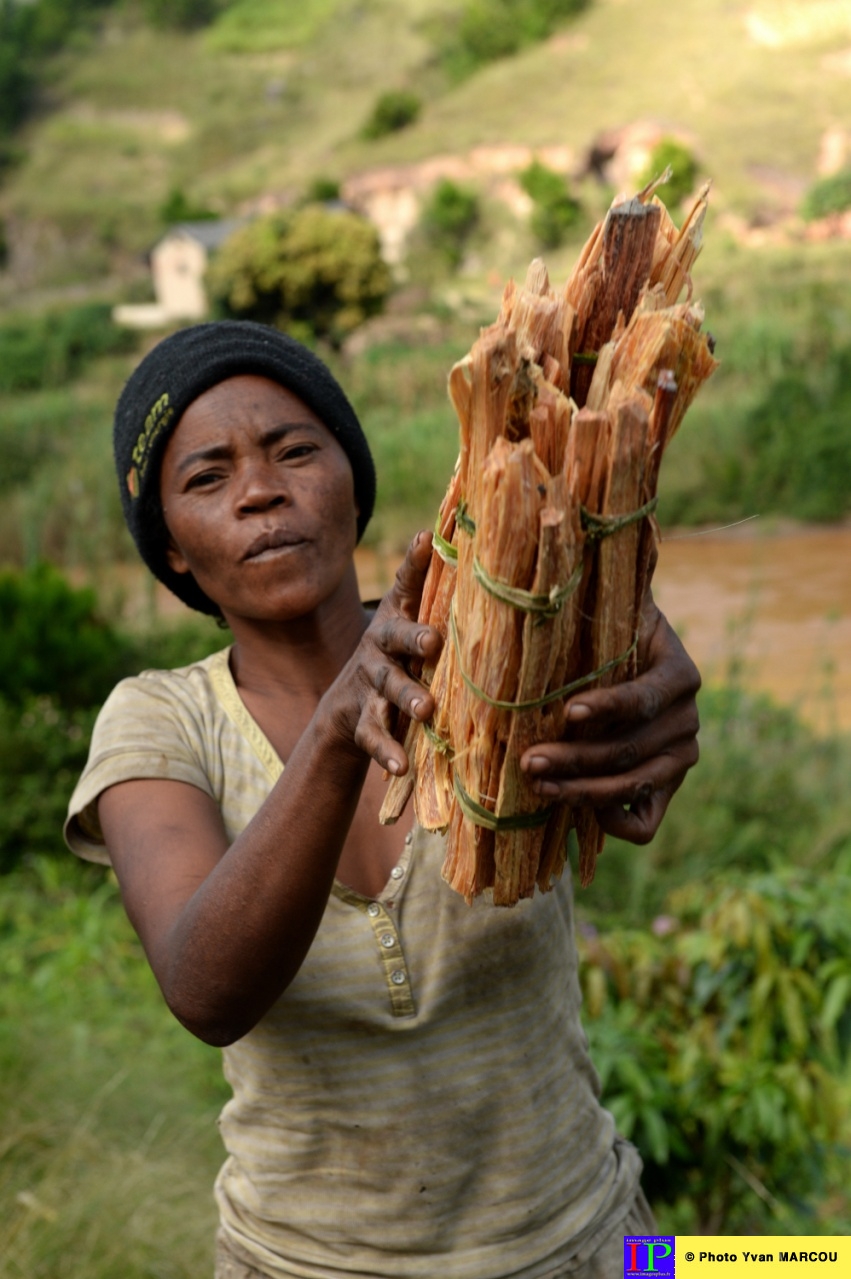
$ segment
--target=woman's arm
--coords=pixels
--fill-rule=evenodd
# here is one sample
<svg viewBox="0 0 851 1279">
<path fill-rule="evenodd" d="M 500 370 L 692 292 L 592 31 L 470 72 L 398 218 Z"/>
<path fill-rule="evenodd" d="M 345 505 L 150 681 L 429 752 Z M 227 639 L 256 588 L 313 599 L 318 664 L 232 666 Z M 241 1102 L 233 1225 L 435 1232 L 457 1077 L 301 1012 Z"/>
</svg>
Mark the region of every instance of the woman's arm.
<svg viewBox="0 0 851 1279">
<path fill-rule="evenodd" d="M 436 656 L 441 644 L 436 632 L 414 620 L 430 553 L 428 535 L 421 535 L 412 545 L 394 585 L 348 663 L 323 698 L 289 758 L 285 771 L 252 821 L 230 847 L 216 802 L 193 786 L 175 781 L 139 780 L 123 782 L 104 791 L 99 800 L 100 821 L 126 907 L 170 1008 L 184 1025 L 206 1042 L 222 1045 L 236 1040 L 255 1025 L 298 972 L 321 920 L 371 757 L 394 773 L 408 768 L 404 751 L 388 732 L 391 703 L 416 719 L 427 719 L 434 707 L 431 697 L 402 667 L 404 658 Z"/>
</svg>

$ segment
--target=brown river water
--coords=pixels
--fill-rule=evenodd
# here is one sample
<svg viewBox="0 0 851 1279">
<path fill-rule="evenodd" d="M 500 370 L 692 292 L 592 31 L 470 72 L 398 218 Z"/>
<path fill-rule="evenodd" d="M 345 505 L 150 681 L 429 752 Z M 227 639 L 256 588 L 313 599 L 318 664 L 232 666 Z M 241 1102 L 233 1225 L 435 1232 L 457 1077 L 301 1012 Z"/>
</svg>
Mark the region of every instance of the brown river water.
<svg viewBox="0 0 851 1279">
<path fill-rule="evenodd" d="M 709 682 L 725 680 L 733 669 L 746 687 L 767 692 L 798 711 L 804 719 L 820 731 L 851 730 L 851 525 L 777 528 L 756 520 L 724 531 L 674 531 L 663 538 L 654 583 L 655 596 Z M 356 559 L 362 599 L 376 598 L 390 588 L 400 555 L 359 548 Z M 184 609 L 164 588 L 157 587 L 152 604 L 154 616 L 176 616 Z M 122 584 L 126 599 L 129 573 L 125 565 Z M 140 600 L 139 579 L 128 595 Z"/>
<path fill-rule="evenodd" d="M 766 691 L 798 712 L 819 731 L 851 730 L 851 526 L 766 528 L 757 520 L 723 531 L 670 533 L 663 540 L 654 582 L 656 599 L 684 641 L 707 681 L 724 680 L 734 668 L 746 687 Z M 391 583 L 398 557 L 358 551 L 358 570 L 364 599 L 382 593 Z"/>
</svg>

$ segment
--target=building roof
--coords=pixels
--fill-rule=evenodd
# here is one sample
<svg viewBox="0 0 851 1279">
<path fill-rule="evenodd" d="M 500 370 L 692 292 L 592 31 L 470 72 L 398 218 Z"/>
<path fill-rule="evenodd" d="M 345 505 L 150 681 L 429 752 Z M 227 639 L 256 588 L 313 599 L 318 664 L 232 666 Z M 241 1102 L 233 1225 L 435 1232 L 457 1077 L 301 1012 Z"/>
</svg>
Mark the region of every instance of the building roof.
<svg viewBox="0 0 851 1279">
<path fill-rule="evenodd" d="M 170 226 L 157 243 L 161 243 L 176 234 L 190 237 L 207 250 L 216 249 L 235 231 L 247 223 L 245 218 L 205 220 L 176 223 Z"/>
</svg>

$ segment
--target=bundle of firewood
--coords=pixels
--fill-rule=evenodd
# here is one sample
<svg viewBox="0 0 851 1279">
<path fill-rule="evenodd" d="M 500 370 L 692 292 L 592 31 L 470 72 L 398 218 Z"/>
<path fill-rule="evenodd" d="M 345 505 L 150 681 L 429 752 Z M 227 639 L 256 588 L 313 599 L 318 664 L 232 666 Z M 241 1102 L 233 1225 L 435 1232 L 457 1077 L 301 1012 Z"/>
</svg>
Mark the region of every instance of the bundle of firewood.
<svg viewBox="0 0 851 1279">
<path fill-rule="evenodd" d="M 482 331 L 467 357 L 451 370 L 448 389 L 460 424 L 460 456 L 439 514 L 419 617 L 447 638 L 438 662 L 414 671 L 432 692 L 436 707 L 430 723 L 401 722 L 398 731 L 412 765 L 407 776 L 391 781 L 380 818 L 395 822 L 413 792 L 417 820 L 427 829 L 449 831 L 443 877 L 468 900 L 491 888 L 495 904 L 510 905 L 552 885 L 565 865 L 568 832 L 576 828 L 581 882 L 590 883 L 604 838 L 591 809 L 549 804 L 534 792 L 518 761 L 529 746 L 563 736 L 565 699 L 583 687 L 605 686 L 631 677 L 636 671 L 640 611 L 655 563 L 658 528 L 653 515 L 661 457 L 701 384 L 715 369 L 711 338 L 701 332 L 703 309 L 691 299 L 690 269 L 699 251 L 708 187 L 702 191 L 683 227 L 678 231 L 652 186 L 631 200 L 615 204 L 591 236 L 561 294 L 553 290 L 542 262 L 532 262 L 523 288 L 508 283 L 497 323 Z"/>
</svg>

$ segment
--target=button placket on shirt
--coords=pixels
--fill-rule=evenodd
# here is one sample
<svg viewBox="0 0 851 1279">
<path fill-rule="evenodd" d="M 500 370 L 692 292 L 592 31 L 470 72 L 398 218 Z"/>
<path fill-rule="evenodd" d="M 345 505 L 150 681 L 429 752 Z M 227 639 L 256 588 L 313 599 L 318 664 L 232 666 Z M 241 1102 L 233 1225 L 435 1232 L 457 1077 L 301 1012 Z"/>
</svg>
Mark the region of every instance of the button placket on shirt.
<svg viewBox="0 0 851 1279">
<path fill-rule="evenodd" d="M 410 977 L 398 933 L 398 921 L 389 913 L 395 903 L 391 900 L 384 902 L 373 900 L 366 905 L 366 912 L 378 946 L 381 964 L 385 975 L 393 1016 L 412 1016 L 416 1012 L 411 989 Z M 390 871 L 390 883 L 401 885 L 406 875 L 406 867 L 399 863 Z M 413 837 L 409 834 L 405 838 L 406 852 L 410 849 Z"/>
</svg>

